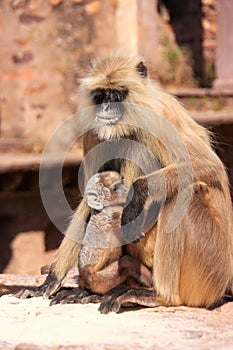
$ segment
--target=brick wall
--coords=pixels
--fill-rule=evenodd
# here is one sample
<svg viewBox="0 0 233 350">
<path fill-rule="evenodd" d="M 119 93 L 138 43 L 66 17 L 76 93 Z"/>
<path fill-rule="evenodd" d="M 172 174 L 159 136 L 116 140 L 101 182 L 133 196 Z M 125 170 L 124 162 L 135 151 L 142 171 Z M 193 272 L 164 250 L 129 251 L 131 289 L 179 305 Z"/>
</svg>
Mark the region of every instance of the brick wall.
<svg viewBox="0 0 233 350">
<path fill-rule="evenodd" d="M 78 101 L 76 90 L 79 78 L 85 75 L 85 69 L 89 60 L 100 53 L 106 53 L 114 44 L 115 32 L 114 25 L 114 3 L 107 0 L 98 1 L 78 0 L 61 1 L 57 0 L 2 0 L 0 4 L 0 30 L 2 34 L 1 39 L 1 60 L 0 73 L 1 93 L 0 97 L 1 109 L 1 138 L 16 138 L 26 143 L 25 148 L 30 151 L 40 151 L 57 125 L 75 111 Z"/>
</svg>

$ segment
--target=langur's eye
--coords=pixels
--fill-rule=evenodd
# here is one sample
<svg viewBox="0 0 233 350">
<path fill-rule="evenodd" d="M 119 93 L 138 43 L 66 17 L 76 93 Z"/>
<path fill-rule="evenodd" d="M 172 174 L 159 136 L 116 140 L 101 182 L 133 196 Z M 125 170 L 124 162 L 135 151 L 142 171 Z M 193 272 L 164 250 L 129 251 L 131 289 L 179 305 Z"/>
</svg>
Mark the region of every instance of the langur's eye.
<svg viewBox="0 0 233 350">
<path fill-rule="evenodd" d="M 128 89 L 123 90 L 121 92 L 121 97 L 123 101 L 127 96 L 128 94 Z"/>
<path fill-rule="evenodd" d="M 148 73 L 148 69 L 147 68 L 143 62 L 142 60 L 141 63 L 140 61 L 136 67 L 137 70 L 140 76 L 145 77 L 147 77 Z"/>
<path fill-rule="evenodd" d="M 91 96 L 93 100 L 96 105 L 103 103 L 105 98 L 105 89 L 97 89 L 91 92 Z"/>
<path fill-rule="evenodd" d="M 96 105 L 104 103 L 110 103 L 123 102 L 126 97 L 128 94 L 128 89 L 124 88 L 126 89 L 119 90 L 115 89 L 96 89 L 91 92 L 91 97 Z"/>
</svg>

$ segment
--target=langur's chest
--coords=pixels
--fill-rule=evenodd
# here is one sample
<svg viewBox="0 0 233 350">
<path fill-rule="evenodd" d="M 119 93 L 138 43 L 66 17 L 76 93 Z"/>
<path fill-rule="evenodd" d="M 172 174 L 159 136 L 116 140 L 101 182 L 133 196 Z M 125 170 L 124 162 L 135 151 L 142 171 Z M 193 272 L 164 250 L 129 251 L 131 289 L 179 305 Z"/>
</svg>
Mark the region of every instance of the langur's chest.
<svg viewBox="0 0 233 350">
<path fill-rule="evenodd" d="M 156 227 L 153 227 L 146 233 L 144 237 L 139 240 L 139 242 L 135 243 L 131 243 L 124 246 L 124 253 L 128 255 L 133 257 L 141 262 L 145 265 L 151 270 L 152 270 L 153 264 L 153 252 L 155 243 L 156 235 Z"/>
</svg>

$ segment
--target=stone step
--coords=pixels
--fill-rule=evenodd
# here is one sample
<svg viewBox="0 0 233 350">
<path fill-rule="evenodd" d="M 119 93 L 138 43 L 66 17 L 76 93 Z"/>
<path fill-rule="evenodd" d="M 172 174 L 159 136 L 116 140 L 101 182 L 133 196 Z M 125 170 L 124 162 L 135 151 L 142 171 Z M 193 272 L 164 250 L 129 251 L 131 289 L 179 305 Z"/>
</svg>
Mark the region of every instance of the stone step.
<svg viewBox="0 0 233 350">
<path fill-rule="evenodd" d="M 35 171 L 39 169 L 41 158 L 41 154 L 17 153 L 0 153 L 0 173 L 13 172 L 11 171 L 22 170 L 24 171 L 31 170 Z M 80 150 L 72 154 L 67 156 L 64 162 L 64 166 L 73 166 L 81 163 L 82 157 L 82 151 Z M 61 157 L 59 153 L 52 153 L 50 158 L 48 160 L 48 166 L 55 166 L 61 161 Z"/>
<path fill-rule="evenodd" d="M 230 90 L 226 88 L 217 89 L 207 88 L 167 88 L 166 91 L 176 96 L 181 98 L 190 97 L 204 97 L 202 96 L 215 97 L 221 96 L 228 97 L 233 97 L 233 90 Z"/>
<path fill-rule="evenodd" d="M 212 126 L 221 125 L 228 125 L 233 124 L 233 110 L 232 113 L 228 112 L 214 112 L 210 110 L 210 111 L 193 112 L 191 113 L 195 121 L 199 122 L 198 123 Z"/>
</svg>

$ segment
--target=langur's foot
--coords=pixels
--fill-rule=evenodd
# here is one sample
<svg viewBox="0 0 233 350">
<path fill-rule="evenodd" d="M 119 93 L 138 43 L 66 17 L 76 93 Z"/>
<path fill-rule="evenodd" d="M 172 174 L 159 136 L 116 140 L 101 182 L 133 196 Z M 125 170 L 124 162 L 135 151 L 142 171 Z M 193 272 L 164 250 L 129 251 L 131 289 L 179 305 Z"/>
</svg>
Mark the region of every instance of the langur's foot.
<svg viewBox="0 0 233 350">
<path fill-rule="evenodd" d="M 99 303 L 102 299 L 103 296 L 95 294 L 93 294 L 89 291 L 77 288 L 64 288 L 56 294 L 52 299 L 50 305 L 61 304 L 65 304 L 78 303 L 82 304 L 93 303 Z"/>
<path fill-rule="evenodd" d="M 42 296 L 46 298 L 48 298 L 54 294 L 61 288 L 63 280 L 58 280 L 53 273 L 50 273 L 42 285 L 38 287 L 26 288 L 24 288 L 15 294 L 14 296 L 23 299 L 34 297 Z"/>
<path fill-rule="evenodd" d="M 104 297 L 99 308 L 99 310 L 102 314 L 106 314 L 112 311 L 113 312 L 119 313 L 122 307 L 134 306 L 137 305 L 151 307 L 155 307 L 163 305 L 161 302 L 156 300 L 156 294 L 154 290 L 138 289 L 136 288 L 134 289 L 131 288 L 120 294 L 116 290 L 116 293 L 113 292 L 111 295 Z"/>
<path fill-rule="evenodd" d="M 114 301 L 116 299 L 121 295 L 125 294 L 127 291 L 131 289 L 130 287 L 125 284 L 123 284 L 114 288 L 104 295 L 98 310 L 103 314 L 106 314 L 110 312 L 112 304 Z"/>
</svg>

